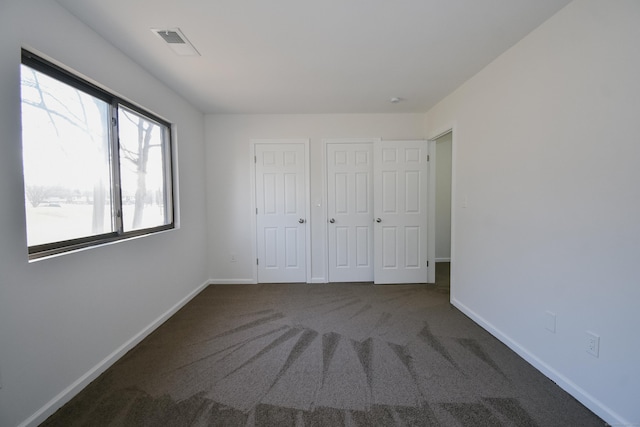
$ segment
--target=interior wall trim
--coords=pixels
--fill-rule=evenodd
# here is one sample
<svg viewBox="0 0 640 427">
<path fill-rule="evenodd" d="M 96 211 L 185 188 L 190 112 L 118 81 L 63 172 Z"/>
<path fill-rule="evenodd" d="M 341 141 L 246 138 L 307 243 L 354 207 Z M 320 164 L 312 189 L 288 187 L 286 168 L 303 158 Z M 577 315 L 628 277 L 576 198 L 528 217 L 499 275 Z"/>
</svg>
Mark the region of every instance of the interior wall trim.
<svg viewBox="0 0 640 427">
<path fill-rule="evenodd" d="M 251 284 L 257 284 L 256 280 L 252 278 L 246 279 L 240 279 L 236 278 L 234 279 L 211 279 L 209 283 L 212 285 L 230 285 Z"/>
</svg>

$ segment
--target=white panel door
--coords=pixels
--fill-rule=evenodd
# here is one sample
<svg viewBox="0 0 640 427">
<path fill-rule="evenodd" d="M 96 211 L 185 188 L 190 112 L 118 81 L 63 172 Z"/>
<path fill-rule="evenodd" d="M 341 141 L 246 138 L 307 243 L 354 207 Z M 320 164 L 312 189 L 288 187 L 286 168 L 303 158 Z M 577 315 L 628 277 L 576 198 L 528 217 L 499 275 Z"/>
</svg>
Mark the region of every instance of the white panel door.
<svg viewBox="0 0 640 427">
<path fill-rule="evenodd" d="M 427 261 L 428 257 L 427 235 L 428 181 L 428 146 L 426 141 L 382 141 L 374 144 L 374 214 L 375 218 L 374 235 L 374 246 L 375 284 L 393 283 L 426 283 L 428 279 Z"/>
<path fill-rule="evenodd" d="M 328 221 L 328 244 L 329 282 L 350 282 L 373 281 L 373 184 L 372 180 L 373 166 L 373 148 L 371 143 L 328 143 L 327 148 L 327 171 L 328 201 L 327 205 Z"/>
<path fill-rule="evenodd" d="M 255 143 L 255 161 L 257 233 L 258 283 L 306 282 L 306 223 L 305 146 L 299 143 Z"/>
</svg>

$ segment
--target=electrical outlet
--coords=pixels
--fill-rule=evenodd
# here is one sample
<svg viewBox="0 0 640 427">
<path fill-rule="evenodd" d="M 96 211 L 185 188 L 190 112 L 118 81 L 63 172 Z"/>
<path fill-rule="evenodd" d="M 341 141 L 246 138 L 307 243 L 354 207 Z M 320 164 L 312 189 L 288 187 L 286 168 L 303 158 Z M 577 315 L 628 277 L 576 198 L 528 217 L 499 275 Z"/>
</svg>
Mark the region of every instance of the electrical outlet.
<svg viewBox="0 0 640 427">
<path fill-rule="evenodd" d="M 546 310 L 545 327 L 549 332 L 555 333 L 556 331 L 556 314 L 552 312 Z"/>
<path fill-rule="evenodd" d="M 235 253 L 231 253 L 230 256 L 230 262 L 236 262 L 237 260 L 236 255 Z"/>
<path fill-rule="evenodd" d="M 597 335 L 591 332 L 587 331 L 586 334 L 587 341 L 586 344 L 587 345 L 586 350 L 588 353 L 596 357 L 599 357 L 599 345 L 600 337 Z"/>
</svg>

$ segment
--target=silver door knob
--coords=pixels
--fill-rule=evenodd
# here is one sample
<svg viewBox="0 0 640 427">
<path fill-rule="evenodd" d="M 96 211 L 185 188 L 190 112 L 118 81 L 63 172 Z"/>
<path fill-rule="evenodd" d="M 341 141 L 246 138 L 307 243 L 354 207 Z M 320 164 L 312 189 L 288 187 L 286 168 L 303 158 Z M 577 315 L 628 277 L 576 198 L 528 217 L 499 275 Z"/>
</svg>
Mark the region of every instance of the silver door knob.
<svg viewBox="0 0 640 427">
<path fill-rule="evenodd" d="M 301 218 L 300 218 L 298 222 L 301 224 L 305 223 L 305 220 Z"/>
<path fill-rule="evenodd" d="M 333 218 L 332 218 L 328 221 L 331 223 L 335 223 L 335 219 Z"/>
<path fill-rule="evenodd" d="M 376 218 L 376 222 L 378 223 L 382 222 L 381 218 Z"/>
</svg>

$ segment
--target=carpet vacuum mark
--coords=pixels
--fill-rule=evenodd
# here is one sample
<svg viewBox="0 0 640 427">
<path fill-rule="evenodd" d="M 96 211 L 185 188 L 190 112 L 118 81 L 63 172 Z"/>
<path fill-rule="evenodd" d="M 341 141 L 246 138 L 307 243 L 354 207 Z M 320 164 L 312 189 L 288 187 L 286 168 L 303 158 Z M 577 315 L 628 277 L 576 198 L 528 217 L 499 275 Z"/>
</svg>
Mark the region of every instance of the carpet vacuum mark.
<svg viewBox="0 0 640 427">
<path fill-rule="evenodd" d="M 603 426 L 604 422 L 448 303 L 448 294 L 431 285 L 376 286 L 365 284 L 277 285 L 210 286 L 46 421 L 43 426 L 472 426 Z"/>
</svg>

